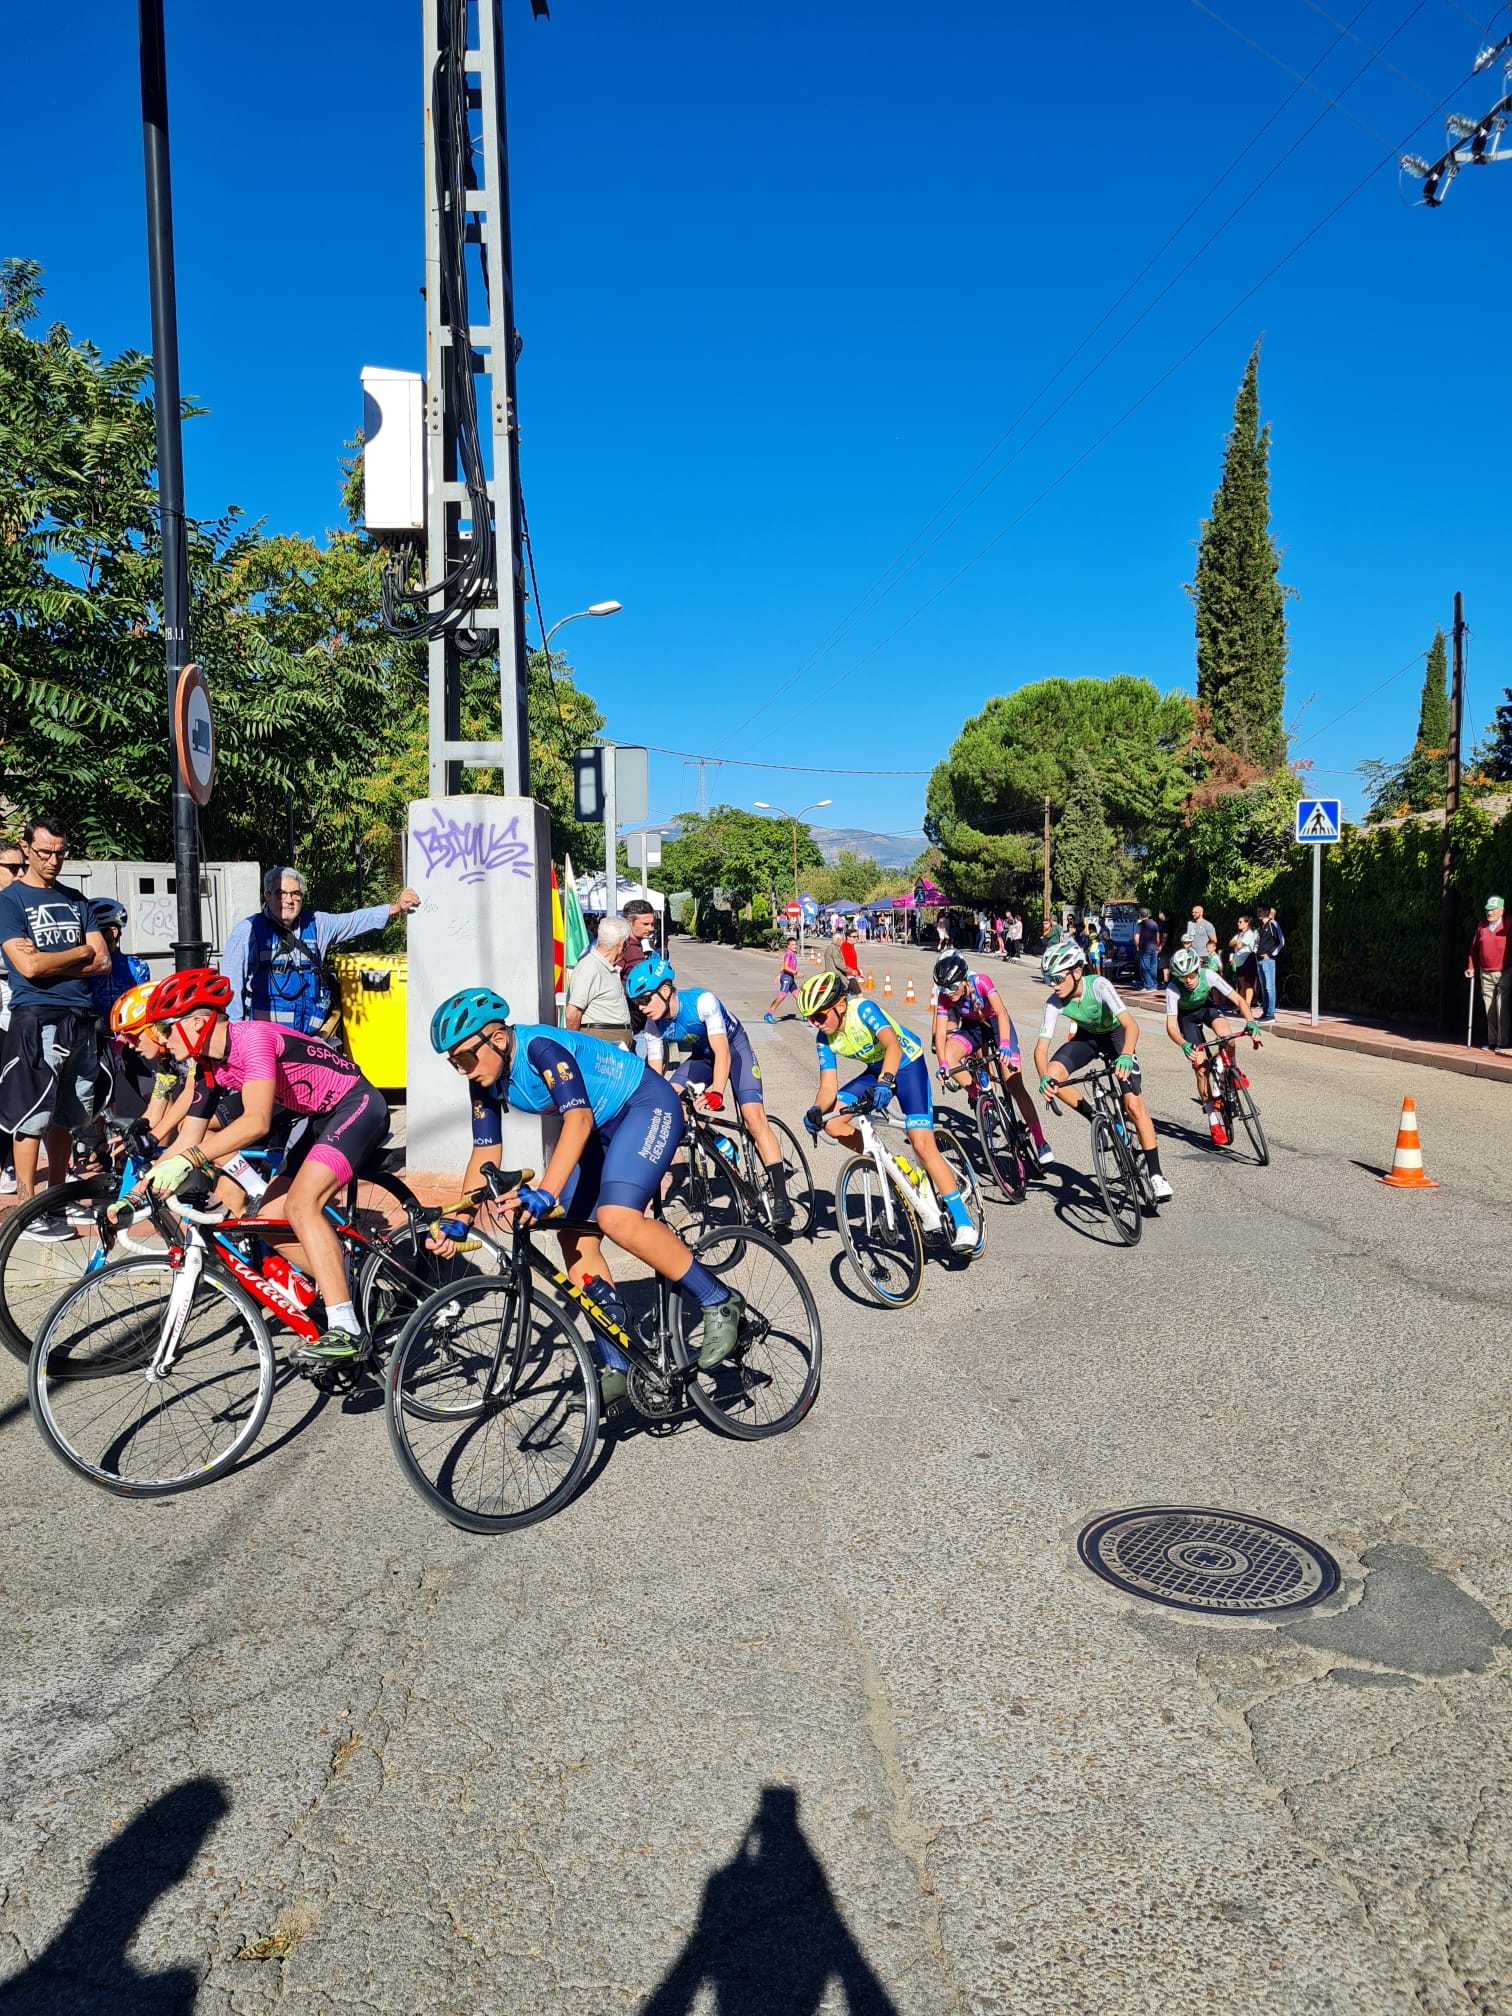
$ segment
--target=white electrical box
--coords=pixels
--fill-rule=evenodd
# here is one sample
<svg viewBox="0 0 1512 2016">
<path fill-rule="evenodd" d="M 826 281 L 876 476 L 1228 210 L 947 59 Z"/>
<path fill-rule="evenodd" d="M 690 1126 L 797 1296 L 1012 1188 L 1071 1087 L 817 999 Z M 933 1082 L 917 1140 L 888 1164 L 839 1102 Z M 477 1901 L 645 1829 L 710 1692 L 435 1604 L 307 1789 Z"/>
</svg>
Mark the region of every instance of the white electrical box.
<svg viewBox="0 0 1512 2016">
<path fill-rule="evenodd" d="M 424 380 L 420 373 L 368 366 L 360 374 L 364 400 L 363 441 L 364 523 L 369 532 L 421 532 L 425 526 L 425 484 L 423 419 Z"/>
</svg>

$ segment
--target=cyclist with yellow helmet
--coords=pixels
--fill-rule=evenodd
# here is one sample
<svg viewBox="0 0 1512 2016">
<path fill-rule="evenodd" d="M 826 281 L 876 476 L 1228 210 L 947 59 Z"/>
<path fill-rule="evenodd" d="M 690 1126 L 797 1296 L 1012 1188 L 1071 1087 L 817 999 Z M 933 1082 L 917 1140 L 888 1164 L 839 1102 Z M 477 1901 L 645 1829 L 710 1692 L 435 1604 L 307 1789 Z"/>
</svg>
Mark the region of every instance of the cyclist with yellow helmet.
<svg viewBox="0 0 1512 2016">
<path fill-rule="evenodd" d="M 849 997 L 843 978 L 826 971 L 806 978 L 799 991 L 799 1013 L 814 1027 L 820 1076 L 816 1103 L 805 1116 L 805 1125 L 816 1138 L 821 1130 L 858 1152 L 862 1141 L 845 1112 L 863 1094 L 870 1093 L 875 1110 L 885 1111 L 896 1096 L 907 1135 L 952 1225 L 952 1246 L 958 1251 L 975 1252 L 979 1236 L 970 1219 L 956 1179 L 937 1147 L 933 1126 L 932 1093 L 922 1040 L 872 999 Z M 842 1055 L 867 1067 L 842 1090 L 838 1084 L 838 1059 Z"/>
</svg>

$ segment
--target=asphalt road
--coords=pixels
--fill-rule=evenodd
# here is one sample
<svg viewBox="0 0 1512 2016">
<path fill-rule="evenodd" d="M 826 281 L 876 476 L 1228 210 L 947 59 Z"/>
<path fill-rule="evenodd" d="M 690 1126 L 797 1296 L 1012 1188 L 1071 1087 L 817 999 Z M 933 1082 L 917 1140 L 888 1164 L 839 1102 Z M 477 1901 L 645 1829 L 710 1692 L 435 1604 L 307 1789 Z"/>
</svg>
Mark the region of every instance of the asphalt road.
<svg viewBox="0 0 1512 2016">
<path fill-rule="evenodd" d="M 0 1774 L 0 2010 L 251 2016 L 264 2010 L 721 2016 L 975 2012 L 1512 2012 L 1507 1220 L 1512 1188 L 1508 1095 L 1481 1082 L 1276 1042 L 1251 1067 L 1275 1150 L 1267 1171 L 1213 1153 L 1200 1133 L 1186 1065 L 1150 1021 L 1142 1048 L 1175 1200 L 1127 1251 L 1058 1182 L 991 1216 L 988 1253 L 960 1273 L 935 1265 L 915 1310 L 892 1315 L 857 1304 L 832 1273 L 833 1239 L 809 1260 L 826 1327 L 825 1385 L 808 1421 L 772 1446 L 631 1435 L 565 1515 L 514 1539 L 475 1540 L 434 1519 L 393 1467 L 380 1411 L 308 1410 L 307 1387 L 280 1401 L 252 1464 L 217 1486 L 153 1506 L 128 1505 L 76 1483 L 39 1443 L 15 1365 L 0 1359 L 0 1454 L 6 1480 L 0 1663 L 7 1683 Z M 1204 1622 L 1114 1594 L 1076 1561 L 1076 1531 L 1101 1508 L 1160 1502 L 1244 1508 L 1315 1536 L 1344 1563 L 1341 1597 L 1296 1622 Z M 801 1027 L 753 1024 L 774 1107 L 795 1121 L 812 1095 L 812 1045 Z M 674 943 L 678 964 L 755 1017 L 774 961 Z M 1410 1090 L 1438 1192 L 1402 1195 L 1376 1183 Z M 998 968 L 1026 1041 L 1042 996 L 1028 969 Z M 1085 1169 L 1086 1127 L 1064 1119 L 1052 1139 Z M 928 961 L 898 954 L 894 982 L 922 982 Z"/>
</svg>

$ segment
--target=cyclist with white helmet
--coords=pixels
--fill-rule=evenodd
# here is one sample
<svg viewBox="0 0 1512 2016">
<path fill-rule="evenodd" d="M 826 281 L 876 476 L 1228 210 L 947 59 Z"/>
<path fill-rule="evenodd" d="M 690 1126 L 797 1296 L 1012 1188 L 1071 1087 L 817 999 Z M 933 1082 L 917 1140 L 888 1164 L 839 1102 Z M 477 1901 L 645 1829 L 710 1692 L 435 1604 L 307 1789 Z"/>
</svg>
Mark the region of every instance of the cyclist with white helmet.
<svg viewBox="0 0 1512 2016">
<path fill-rule="evenodd" d="M 675 970 L 666 958 L 654 954 L 638 962 L 626 976 L 624 985 L 633 1023 L 637 1026 L 636 1050 L 656 1074 L 666 1076 L 671 1084 L 697 1089 L 700 1106 L 713 1113 L 722 1111 L 725 1093 L 731 1087 L 743 1121 L 766 1168 L 772 1187 L 772 1225 L 778 1229 L 792 1223 L 782 1152 L 766 1117 L 760 1067 L 740 1020 L 710 990 L 678 987 Z M 669 1045 L 684 1047 L 690 1054 L 667 1071 L 666 1054 Z"/>
<path fill-rule="evenodd" d="M 971 973 L 964 955 L 953 950 L 938 958 L 933 970 L 935 992 L 933 1043 L 939 1073 L 961 1087 L 969 1085 L 978 1060 L 994 1054 L 1004 1087 L 1013 1097 L 1029 1129 L 1041 1169 L 1053 1160 L 1035 1105 L 1022 1078 L 1022 1057 L 1017 1033 L 1005 1002 L 987 973 Z"/>
<path fill-rule="evenodd" d="M 815 1029 L 820 1076 L 816 1104 L 806 1113 L 805 1124 L 815 1137 L 822 1130 L 859 1153 L 861 1137 L 846 1118 L 846 1108 L 868 1092 L 877 1111 L 885 1111 L 896 1096 L 909 1139 L 952 1225 L 952 1245 L 957 1251 L 974 1252 L 979 1243 L 956 1178 L 935 1143 L 930 1079 L 920 1038 L 872 999 L 849 997 L 844 979 L 833 972 L 810 975 L 799 988 L 799 1012 Z M 837 1056 L 852 1057 L 867 1067 L 841 1090 L 838 1085 Z"/>
<path fill-rule="evenodd" d="M 1258 1043 L 1258 1025 L 1246 1015 L 1242 1000 L 1213 964 L 1185 946 L 1172 954 L 1165 998 L 1167 1034 L 1192 1063 L 1214 1146 L 1228 1146 L 1228 1134 L 1211 1089 L 1206 1051 L 1201 1049 L 1208 1027 L 1220 1040 L 1247 1033 Z M 1233 1002 L 1238 1018 L 1234 1021 L 1218 1012 L 1218 1000 Z"/>
<path fill-rule="evenodd" d="M 592 1221 L 602 1233 L 687 1293 L 703 1310 L 698 1363 L 707 1370 L 727 1359 L 737 1345 L 744 1302 L 695 1260 L 669 1225 L 646 1215 L 685 1130 L 678 1096 L 639 1056 L 581 1032 L 512 1021 L 508 1001 L 490 988 L 472 987 L 455 993 L 437 1007 L 430 1026 L 431 1044 L 471 1086 L 473 1149 L 460 1186 L 467 1194 L 483 1186 L 482 1165 L 497 1158 L 504 1110 L 556 1113 L 561 1127 L 542 1172 L 503 1203 L 505 1216 L 522 1213 L 528 1223 L 547 1221 L 558 1209 L 578 1222 Z M 614 1292 L 597 1238 L 589 1233 L 562 1238 L 570 1278 L 581 1287 L 599 1274 Z M 443 1256 L 450 1254 L 478 1208 L 469 1203 L 431 1244 Z M 613 1366 L 602 1380 L 606 1405 L 624 1395 L 623 1365 Z M 607 1310 L 623 1329 L 622 1305 Z M 594 1286 L 594 1298 L 603 1306 L 606 1292 Z"/>
<path fill-rule="evenodd" d="M 1162 1173 L 1155 1130 L 1142 1095 L 1142 1081 L 1137 1057 L 1138 1025 L 1109 980 L 1086 973 L 1087 955 L 1073 938 L 1064 938 L 1045 952 L 1040 971 L 1052 990 L 1045 1006 L 1041 1032 L 1033 1053 L 1041 1094 L 1051 1106 L 1058 1102 L 1079 1110 L 1084 1104 L 1081 1092 L 1063 1089 L 1067 1078 L 1099 1056 L 1113 1064 L 1122 1090 L 1124 1107 L 1140 1142 L 1156 1202 L 1167 1202 L 1174 1193 Z M 1062 1015 L 1073 1025 L 1074 1035 L 1050 1056 L 1050 1044 Z"/>
</svg>

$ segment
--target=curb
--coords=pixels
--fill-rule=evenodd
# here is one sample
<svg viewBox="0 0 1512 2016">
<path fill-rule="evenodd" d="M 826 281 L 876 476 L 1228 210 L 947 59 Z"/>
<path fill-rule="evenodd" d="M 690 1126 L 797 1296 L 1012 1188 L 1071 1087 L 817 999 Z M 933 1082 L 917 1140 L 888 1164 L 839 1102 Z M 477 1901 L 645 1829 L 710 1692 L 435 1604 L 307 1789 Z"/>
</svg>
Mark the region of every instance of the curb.
<svg viewBox="0 0 1512 2016">
<path fill-rule="evenodd" d="M 1512 1083 L 1512 1060 L 1491 1057 L 1489 1053 L 1472 1051 L 1443 1054 L 1429 1052 L 1411 1041 L 1377 1040 L 1318 1027 L 1287 1025 L 1278 1021 L 1265 1025 L 1268 1036 L 1375 1057 L 1387 1061 L 1483 1079 L 1493 1082 Z"/>
</svg>

